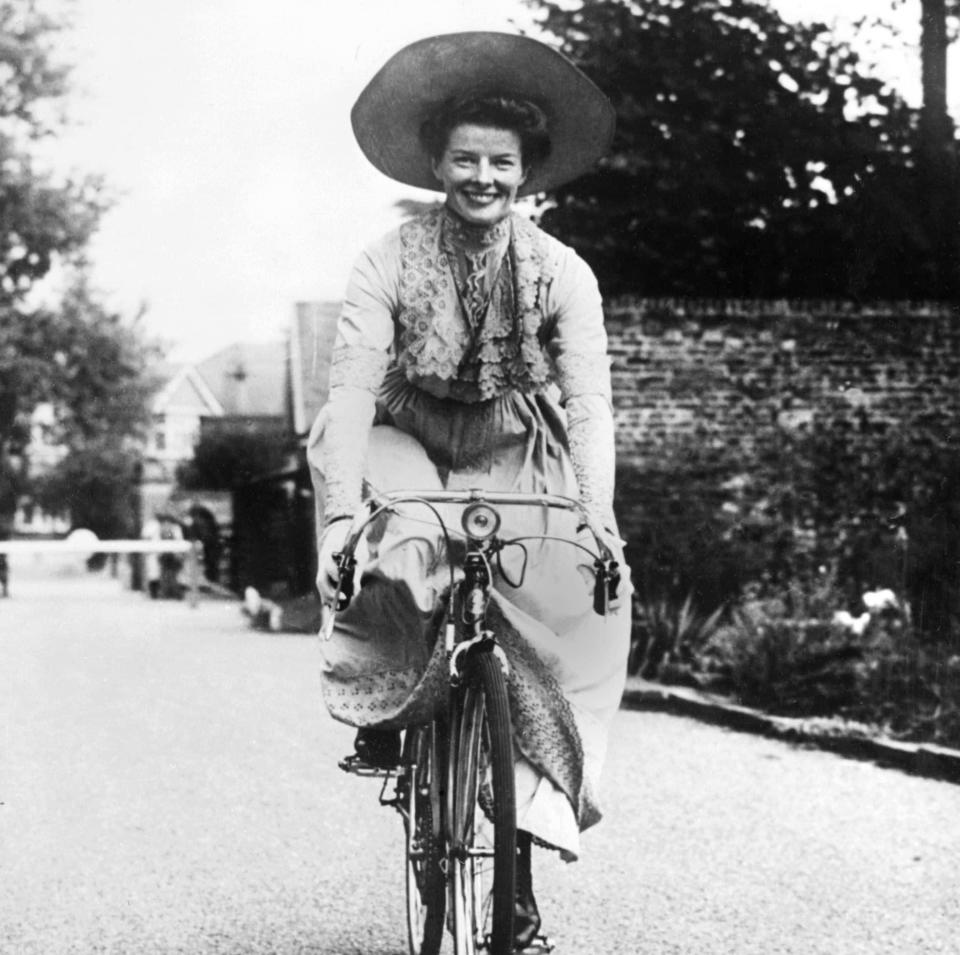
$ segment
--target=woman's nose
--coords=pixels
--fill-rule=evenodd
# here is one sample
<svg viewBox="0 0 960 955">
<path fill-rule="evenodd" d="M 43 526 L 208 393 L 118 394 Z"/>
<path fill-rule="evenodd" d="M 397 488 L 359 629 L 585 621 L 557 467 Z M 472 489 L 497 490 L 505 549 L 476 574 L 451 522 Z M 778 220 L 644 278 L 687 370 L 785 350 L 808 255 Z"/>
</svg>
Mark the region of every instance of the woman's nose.
<svg viewBox="0 0 960 955">
<path fill-rule="evenodd" d="M 488 183 L 492 181 L 492 167 L 488 159 L 484 158 L 480 158 L 477 163 L 475 175 L 477 180 L 482 183 Z"/>
</svg>

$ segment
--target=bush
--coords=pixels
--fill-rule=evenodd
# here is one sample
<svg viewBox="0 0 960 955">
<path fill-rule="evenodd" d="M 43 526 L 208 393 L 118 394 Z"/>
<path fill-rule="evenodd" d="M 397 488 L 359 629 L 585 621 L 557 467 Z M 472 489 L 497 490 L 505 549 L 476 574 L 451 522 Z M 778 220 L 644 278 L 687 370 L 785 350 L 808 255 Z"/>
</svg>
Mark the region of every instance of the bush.
<svg viewBox="0 0 960 955">
<path fill-rule="evenodd" d="M 617 480 L 618 512 L 627 516 L 622 525 L 628 541 L 626 556 L 632 570 L 637 593 L 647 606 L 663 601 L 678 607 L 688 598 L 705 614 L 736 601 L 750 582 L 763 579 L 787 579 L 792 569 L 788 559 L 792 546 L 790 528 L 778 521 L 745 519 L 736 501 L 738 459 L 725 449 L 713 449 L 698 441 L 678 441 L 664 450 L 650 467 L 622 471 Z"/>
<path fill-rule="evenodd" d="M 837 421 L 816 424 L 803 431 L 768 430 L 755 435 L 750 446 L 713 446 L 706 435 L 682 436 L 665 445 L 649 467 L 622 471 L 618 481 L 618 501 L 636 588 L 644 603 L 666 600 L 678 606 L 689 594 L 703 613 L 738 603 L 747 593 L 792 601 L 791 582 L 800 588 L 814 586 L 824 567 L 836 568 L 837 606 L 852 605 L 866 589 L 890 588 L 904 595 L 914 611 L 913 625 L 923 636 L 943 642 L 955 641 L 960 619 L 960 453 L 949 435 L 890 433 L 877 424 Z"/>
<path fill-rule="evenodd" d="M 857 668 L 864 658 L 864 647 L 847 633 L 825 621 L 778 618 L 763 604 L 749 604 L 735 611 L 733 624 L 718 631 L 707 653 L 714 687 L 731 692 L 741 703 L 781 715 L 822 716 L 840 714 L 858 702 Z"/>
<path fill-rule="evenodd" d="M 873 725 L 898 738 L 960 745 L 960 655 L 924 638 L 912 623 L 909 607 L 888 590 L 869 592 L 863 596 L 865 610 L 856 617 L 842 609 L 830 609 L 844 599 L 832 575 L 824 575 L 813 589 L 794 588 L 789 598 L 747 599 L 700 649 L 699 670 L 704 674 L 703 685 L 731 695 L 743 704 L 786 716 L 833 716 Z"/>
<path fill-rule="evenodd" d="M 645 603 L 641 598 L 635 601 L 631 648 L 628 660 L 628 673 L 648 679 L 659 678 L 665 682 L 701 686 L 700 663 L 704 647 L 713 634 L 724 611 L 723 606 L 708 614 L 700 614 L 694 606 L 691 594 L 679 606 L 666 599 Z"/>
</svg>

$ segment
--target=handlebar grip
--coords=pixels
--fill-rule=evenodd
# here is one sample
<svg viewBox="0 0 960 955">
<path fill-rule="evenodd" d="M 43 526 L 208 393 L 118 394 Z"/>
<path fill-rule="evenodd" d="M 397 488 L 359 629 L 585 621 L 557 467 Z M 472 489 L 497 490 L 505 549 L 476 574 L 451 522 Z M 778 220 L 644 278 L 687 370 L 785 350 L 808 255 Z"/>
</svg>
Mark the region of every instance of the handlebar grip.
<svg viewBox="0 0 960 955">
<path fill-rule="evenodd" d="M 342 611 L 348 607 L 354 595 L 354 574 L 356 566 L 356 560 L 350 552 L 338 552 L 333 555 L 337 563 L 339 572 L 337 594 L 336 611 Z"/>
<path fill-rule="evenodd" d="M 617 598 L 621 578 L 618 561 L 610 560 L 609 562 L 607 586 L 608 600 L 611 602 Z"/>
<path fill-rule="evenodd" d="M 593 609 L 598 615 L 605 616 L 609 609 L 610 604 L 617 596 L 621 579 L 618 562 L 614 560 L 597 559 L 594 563 L 595 573 L 595 580 L 593 600 Z"/>
</svg>

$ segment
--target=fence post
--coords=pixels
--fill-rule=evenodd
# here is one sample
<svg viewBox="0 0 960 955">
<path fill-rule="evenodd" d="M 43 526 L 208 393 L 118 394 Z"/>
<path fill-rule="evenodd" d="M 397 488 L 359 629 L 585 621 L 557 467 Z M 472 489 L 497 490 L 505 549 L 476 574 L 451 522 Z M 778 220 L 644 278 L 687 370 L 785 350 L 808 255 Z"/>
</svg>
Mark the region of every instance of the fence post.
<svg viewBox="0 0 960 955">
<path fill-rule="evenodd" d="M 200 568 L 200 560 L 202 544 L 201 540 L 195 539 L 192 543 L 188 556 L 189 604 L 192 607 L 197 607 L 199 600 Z"/>
</svg>

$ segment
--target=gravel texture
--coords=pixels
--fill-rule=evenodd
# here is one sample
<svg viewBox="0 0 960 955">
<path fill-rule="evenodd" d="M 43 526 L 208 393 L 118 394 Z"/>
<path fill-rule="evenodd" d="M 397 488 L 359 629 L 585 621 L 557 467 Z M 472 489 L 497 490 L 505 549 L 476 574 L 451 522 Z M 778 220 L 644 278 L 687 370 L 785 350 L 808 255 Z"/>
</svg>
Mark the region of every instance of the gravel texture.
<svg viewBox="0 0 960 955">
<path fill-rule="evenodd" d="M 236 603 L 206 600 L 193 610 L 184 603 L 146 600 L 105 577 L 19 573 L 14 566 L 12 599 L 0 602 L 0 948 L 3 955 L 398 955 L 405 951 L 400 819 L 377 804 L 378 783 L 345 776 L 335 760 L 350 748 L 352 732 L 325 717 L 317 692 L 318 643 L 312 638 L 249 631 Z M 584 837 L 584 859 L 570 866 L 541 851 L 535 857 L 535 877 L 546 926 L 564 953 L 759 955 L 846 955 L 954 953 L 960 917 L 955 868 L 960 854 L 960 787 L 665 713 L 623 711 L 617 718 L 606 777 L 604 822 Z"/>
</svg>

